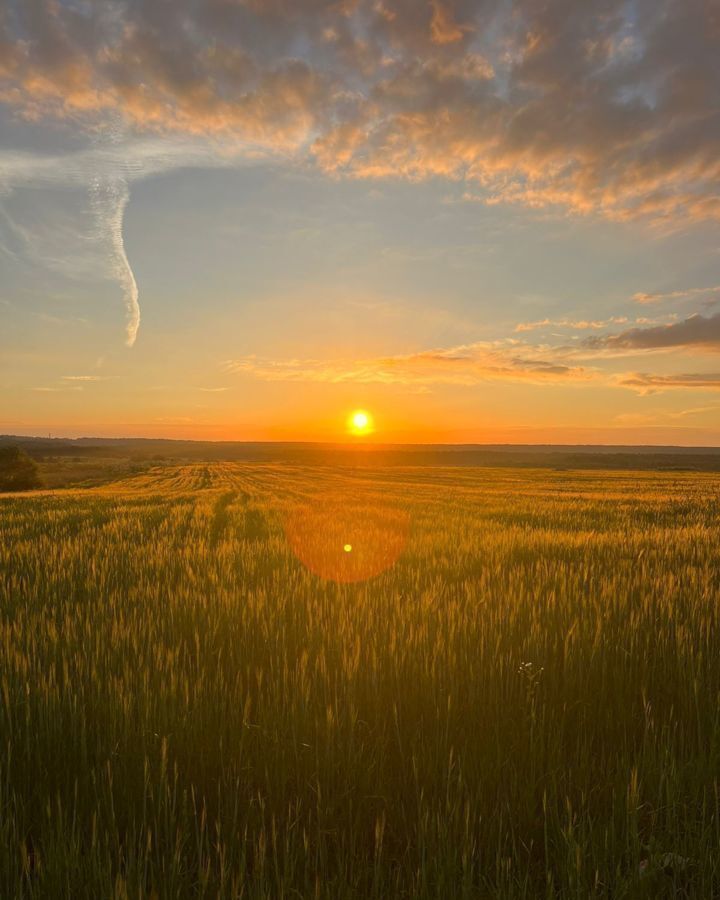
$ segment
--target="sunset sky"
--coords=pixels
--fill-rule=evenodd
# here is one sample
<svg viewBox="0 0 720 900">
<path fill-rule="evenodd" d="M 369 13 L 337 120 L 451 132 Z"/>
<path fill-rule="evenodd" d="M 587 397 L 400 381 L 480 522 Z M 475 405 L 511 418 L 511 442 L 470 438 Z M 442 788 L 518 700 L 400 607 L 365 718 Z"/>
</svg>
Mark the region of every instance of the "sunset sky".
<svg viewBox="0 0 720 900">
<path fill-rule="evenodd" d="M 720 444 L 720 4 L 715 0 L 335 0 L 6 0 L 0 6 L 0 433 L 248 439 L 341 440 L 349 411 L 360 407 L 373 413 L 376 441 Z"/>
</svg>

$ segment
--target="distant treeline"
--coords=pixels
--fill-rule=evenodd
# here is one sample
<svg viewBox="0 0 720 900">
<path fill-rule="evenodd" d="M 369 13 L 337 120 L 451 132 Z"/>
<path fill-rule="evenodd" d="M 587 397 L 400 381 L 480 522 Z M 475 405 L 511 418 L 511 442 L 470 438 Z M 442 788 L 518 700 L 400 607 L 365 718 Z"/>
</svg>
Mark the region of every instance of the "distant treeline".
<svg viewBox="0 0 720 900">
<path fill-rule="evenodd" d="M 631 469 L 695 471 L 720 471 L 720 448 L 565 445 L 368 445 L 305 443 L 176 441 L 157 439 L 106 439 L 98 438 L 64 439 L 0 436 L 0 444 L 14 444 L 39 461 L 71 456 L 77 460 L 96 458 L 130 458 L 142 462 L 223 461 L 282 463 L 301 465 L 354 466 L 457 466 L 524 467 L 564 469 Z"/>
</svg>

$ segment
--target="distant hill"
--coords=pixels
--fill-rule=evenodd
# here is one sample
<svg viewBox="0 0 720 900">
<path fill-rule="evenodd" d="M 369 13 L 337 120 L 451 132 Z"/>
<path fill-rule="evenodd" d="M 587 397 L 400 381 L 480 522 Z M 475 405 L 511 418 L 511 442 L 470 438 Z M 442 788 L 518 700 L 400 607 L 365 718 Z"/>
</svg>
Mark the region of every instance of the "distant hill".
<svg viewBox="0 0 720 900">
<path fill-rule="evenodd" d="M 284 463 L 300 465 L 357 466 L 493 466 L 586 469 L 646 469 L 696 471 L 720 471 L 720 447 L 569 445 L 441 445 L 351 444 L 189 441 L 160 439 L 44 438 L 10 435 L 1 435 L 0 443 L 19 446 L 36 459 L 73 458 L 77 459 L 106 458 L 129 458 L 136 461 L 227 461 Z"/>
</svg>

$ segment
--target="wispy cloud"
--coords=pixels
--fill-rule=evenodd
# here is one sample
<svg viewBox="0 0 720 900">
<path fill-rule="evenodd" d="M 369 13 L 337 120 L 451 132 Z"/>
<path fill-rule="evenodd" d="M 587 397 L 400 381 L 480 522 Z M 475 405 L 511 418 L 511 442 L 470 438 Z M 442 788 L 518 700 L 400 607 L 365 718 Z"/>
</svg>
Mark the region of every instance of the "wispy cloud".
<svg viewBox="0 0 720 900">
<path fill-rule="evenodd" d="M 422 386 L 448 384 L 469 386 L 492 381 L 517 382 L 532 384 L 589 384 L 628 387 L 644 393 L 675 387 L 716 389 L 718 376 L 701 374 L 658 375 L 632 372 L 618 375 L 607 371 L 607 364 L 617 359 L 692 349 L 713 354 L 720 349 L 720 318 L 720 314 L 710 317 L 694 315 L 685 320 L 657 326 L 635 327 L 616 333 L 589 336 L 577 343 L 533 343 L 520 339 L 475 342 L 451 347 L 422 350 L 415 353 L 370 358 L 325 360 L 302 358 L 274 359 L 252 355 L 228 361 L 224 365 L 225 371 L 250 376 L 267 381 L 379 384 Z"/>
<path fill-rule="evenodd" d="M 333 360 L 301 359 L 274 360 L 253 356 L 227 361 L 224 368 L 229 372 L 248 375 L 267 381 L 282 381 L 368 384 L 372 383 L 423 386 L 446 384 L 469 386 L 490 381 L 502 381 L 550 384 L 591 380 L 593 373 L 585 368 L 546 358 L 532 348 L 516 346 L 512 343 L 477 343 L 449 348 L 427 350 L 412 354 L 353 360 Z"/>
<path fill-rule="evenodd" d="M 91 203 L 100 227 L 108 236 L 111 253 L 111 269 L 122 289 L 127 314 L 126 335 L 127 346 L 132 347 L 136 341 L 140 322 L 139 294 L 136 280 L 128 259 L 125 247 L 123 233 L 123 221 L 130 194 L 126 179 L 122 175 L 110 176 L 101 181 L 99 179 L 91 183 L 90 188 Z"/>
<path fill-rule="evenodd" d="M 720 390 L 720 373 L 701 373 L 665 375 L 645 373 L 629 373 L 616 377 L 616 383 L 620 386 L 633 389 L 642 394 L 651 394 L 666 390 L 679 389 L 710 390 Z"/>
<path fill-rule="evenodd" d="M 587 330 L 600 330 L 608 327 L 612 325 L 625 324 L 629 321 L 627 317 L 609 317 L 611 318 L 600 320 L 573 320 L 565 318 L 559 319 L 551 319 L 547 318 L 540 320 L 531 322 L 519 323 L 515 328 L 516 333 L 528 332 L 550 327 L 563 328 L 580 331 Z"/>
<path fill-rule="evenodd" d="M 691 419 L 707 417 L 708 413 L 714 413 L 720 410 L 720 405 L 712 404 L 703 406 L 677 410 L 669 409 L 660 409 L 649 412 L 620 413 L 613 418 L 616 423 L 629 425 L 654 424 L 666 422 L 681 422 Z M 653 391 L 646 391 L 646 393 L 653 393 Z"/>
<path fill-rule="evenodd" d="M 112 376 L 108 375 L 104 376 L 96 375 L 87 375 L 66 375 L 62 376 L 62 381 L 75 382 L 86 382 L 90 383 L 106 381 L 116 378 L 118 376 Z"/>
<path fill-rule="evenodd" d="M 83 386 L 75 385 L 63 385 L 57 386 L 40 386 L 32 388 L 33 392 L 46 393 L 56 393 L 72 391 L 79 392 L 84 390 Z"/>
<path fill-rule="evenodd" d="M 715 299 L 720 295 L 720 285 L 715 286 L 699 288 L 699 287 L 667 292 L 638 292 L 633 295 L 632 300 L 637 303 L 644 305 L 650 305 L 670 301 L 692 299 L 702 296 Z"/>
<path fill-rule="evenodd" d="M 78 375 L 66 375 L 60 376 L 59 383 L 52 385 L 32 387 L 33 392 L 48 393 L 80 392 L 84 390 L 86 385 L 113 380 L 119 376 L 112 375 L 80 374 Z"/>
<path fill-rule="evenodd" d="M 713 413 L 720 410 L 720 405 L 716 404 L 698 407 L 694 407 L 667 413 L 668 417 L 674 419 L 681 419 L 704 415 L 708 413 Z"/>
</svg>

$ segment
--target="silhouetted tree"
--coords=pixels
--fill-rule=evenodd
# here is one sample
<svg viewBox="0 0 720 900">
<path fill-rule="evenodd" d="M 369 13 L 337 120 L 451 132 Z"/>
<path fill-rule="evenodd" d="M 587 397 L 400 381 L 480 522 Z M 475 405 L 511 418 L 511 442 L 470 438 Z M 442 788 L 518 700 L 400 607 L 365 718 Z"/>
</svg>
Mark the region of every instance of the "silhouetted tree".
<svg viewBox="0 0 720 900">
<path fill-rule="evenodd" d="M 11 446 L 0 447 L 0 491 L 18 491 L 35 489 L 42 486 L 42 482 L 36 462 L 23 450 L 18 446 Z"/>
</svg>

